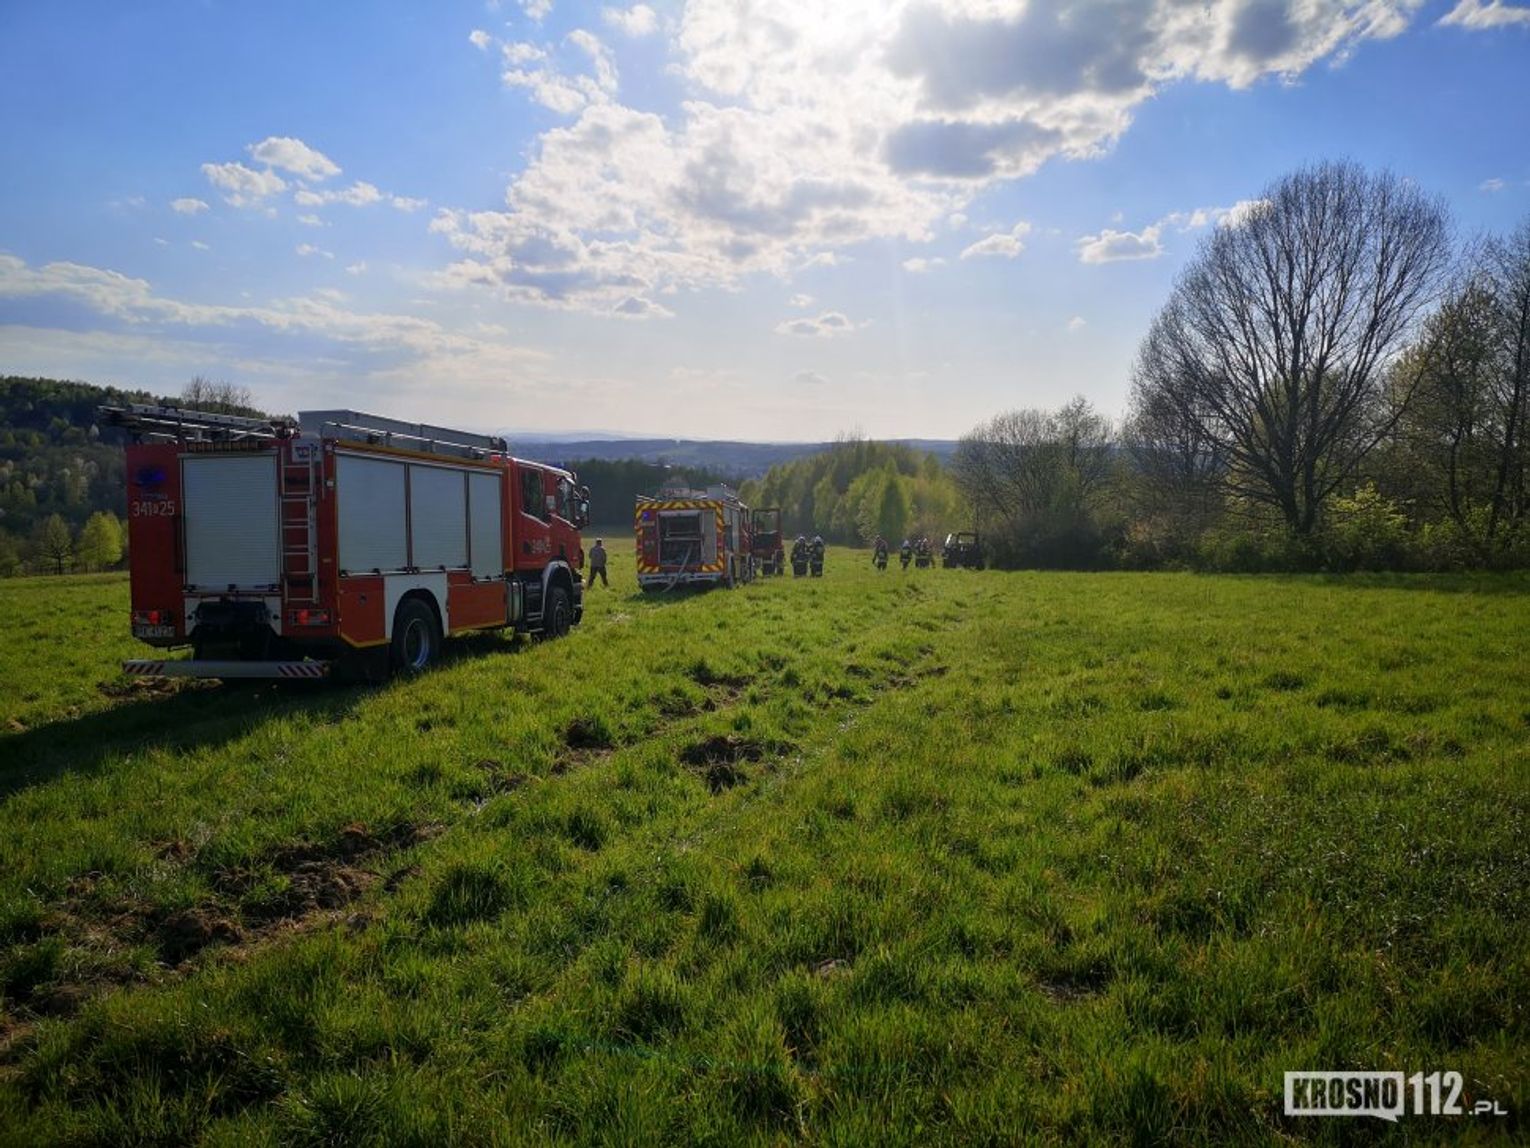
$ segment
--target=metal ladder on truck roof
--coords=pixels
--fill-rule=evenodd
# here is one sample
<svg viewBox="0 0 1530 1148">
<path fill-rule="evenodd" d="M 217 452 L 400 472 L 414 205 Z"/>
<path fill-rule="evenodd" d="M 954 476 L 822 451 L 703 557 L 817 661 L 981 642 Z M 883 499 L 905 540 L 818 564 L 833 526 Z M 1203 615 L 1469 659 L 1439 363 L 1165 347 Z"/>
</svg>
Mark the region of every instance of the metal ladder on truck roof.
<svg viewBox="0 0 1530 1148">
<path fill-rule="evenodd" d="M 251 440 L 269 440 L 290 437 L 297 429 L 289 420 L 255 418 L 220 414 L 171 406 L 129 403 L 120 406 L 102 405 L 97 410 L 105 425 L 120 427 L 147 441 L 233 442 Z"/>
<path fill-rule="evenodd" d="M 320 452 L 306 444 L 293 444 L 283 451 L 279 464 L 279 495 L 282 548 L 282 572 L 286 602 L 291 605 L 318 602 L 316 514 Z"/>
</svg>

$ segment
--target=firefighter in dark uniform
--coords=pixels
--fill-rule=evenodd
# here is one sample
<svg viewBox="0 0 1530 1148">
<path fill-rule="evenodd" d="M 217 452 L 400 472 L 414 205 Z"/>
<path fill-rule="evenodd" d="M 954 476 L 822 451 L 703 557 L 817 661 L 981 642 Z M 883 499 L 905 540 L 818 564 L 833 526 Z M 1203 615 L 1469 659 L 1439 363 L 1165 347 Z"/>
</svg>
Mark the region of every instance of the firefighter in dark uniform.
<svg viewBox="0 0 1530 1148">
<path fill-rule="evenodd" d="M 794 577 L 804 576 L 807 572 L 808 564 L 808 543 L 804 535 L 798 535 L 794 542 L 791 553 L 791 561 Z"/>
</svg>

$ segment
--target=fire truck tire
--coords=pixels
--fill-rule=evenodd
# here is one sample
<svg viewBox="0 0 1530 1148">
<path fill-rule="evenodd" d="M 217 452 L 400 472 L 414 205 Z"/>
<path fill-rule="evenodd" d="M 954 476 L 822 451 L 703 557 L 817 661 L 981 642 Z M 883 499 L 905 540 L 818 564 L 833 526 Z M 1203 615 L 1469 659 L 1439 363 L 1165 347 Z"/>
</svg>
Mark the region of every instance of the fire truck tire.
<svg viewBox="0 0 1530 1148">
<path fill-rule="evenodd" d="M 572 607 L 568 591 L 560 586 L 549 587 L 544 614 L 542 637 L 549 640 L 564 636 L 569 632 L 572 622 Z"/>
<path fill-rule="evenodd" d="M 395 671 L 407 674 L 416 674 L 426 670 L 439 654 L 442 641 L 441 631 L 434 612 L 425 601 L 412 597 L 400 602 L 395 615 L 391 648 L 391 661 Z"/>
</svg>

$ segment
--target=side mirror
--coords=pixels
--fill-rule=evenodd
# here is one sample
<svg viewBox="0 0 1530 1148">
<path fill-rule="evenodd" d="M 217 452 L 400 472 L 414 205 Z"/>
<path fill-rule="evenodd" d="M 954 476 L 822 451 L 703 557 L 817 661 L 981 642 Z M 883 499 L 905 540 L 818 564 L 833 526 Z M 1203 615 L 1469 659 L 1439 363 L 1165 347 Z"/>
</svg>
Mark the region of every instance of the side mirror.
<svg viewBox="0 0 1530 1148">
<path fill-rule="evenodd" d="M 588 525 L 590 521 L 590 501 L 586 498 L 582 498 L 576 503 L 578 519 L 576 524 L 581 528 Z"/>
</svg>

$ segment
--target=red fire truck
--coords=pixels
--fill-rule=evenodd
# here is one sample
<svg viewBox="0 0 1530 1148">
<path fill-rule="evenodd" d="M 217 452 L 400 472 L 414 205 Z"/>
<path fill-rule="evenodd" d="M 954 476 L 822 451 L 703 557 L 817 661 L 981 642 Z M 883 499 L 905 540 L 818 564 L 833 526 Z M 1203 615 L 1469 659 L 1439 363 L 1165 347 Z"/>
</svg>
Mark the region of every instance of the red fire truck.
<svg viewBox="0 0 1530 1148">
<path fill-rule="evenodd" d="M 718 584 L 730 587 L 752 580 L 754 572 L 749 510 L 727 486 L 715 486 L 704 492 L 672 491 L 654 497 L 639 495 L 636 500 L 634 522 L 638 585 L 645 591 L 668 589 L 677 585 Z"/>
<path fill-rule="evenodd" d="M 154 647 L 191 647 L 191 658 L 125 662 L 131 676 L 322 678 L 343 661 L 374 674 L 383 668 L 419 672 L 436 659 L 445 635 L 498 628 L 558 637 L 583 616 L 581 527 L 588 521 L 588 494 L 569 471 L 513 458 L 504 439 L 340 410 L 302 412 L 294 423 L 135 405 L 102 409 L 103 421 L 126 428 L 134 438 L 126 450 L 133 634 Z"/>
</svg>

